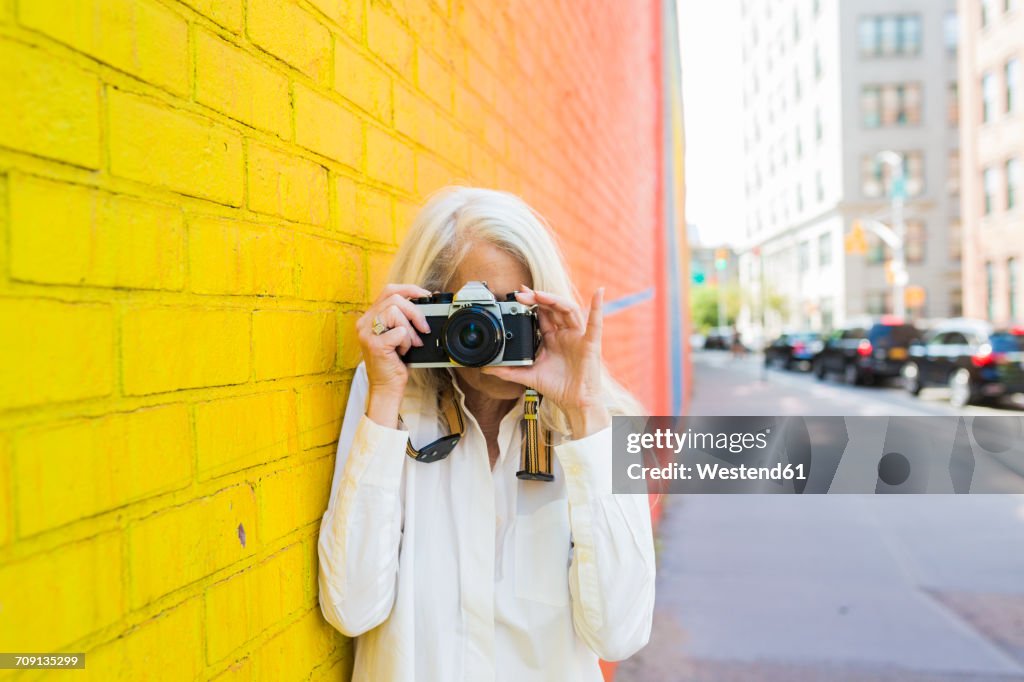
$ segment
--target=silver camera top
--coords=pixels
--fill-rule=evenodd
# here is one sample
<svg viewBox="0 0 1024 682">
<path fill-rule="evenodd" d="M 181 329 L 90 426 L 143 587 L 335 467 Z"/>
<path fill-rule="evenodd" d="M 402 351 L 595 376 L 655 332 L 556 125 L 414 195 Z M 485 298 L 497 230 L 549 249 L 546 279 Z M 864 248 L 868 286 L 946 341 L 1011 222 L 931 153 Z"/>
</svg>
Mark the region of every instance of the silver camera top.
<svg viewBox="0 0 1024 682">
<path fill-rule="evenodd" d="M 496 303 L 496 299 L 493 293 L 489 289 L 485 281 L 468 281 L 454 296 L 453 303 L 477 303 L 492 304 Z"/>
</svg>

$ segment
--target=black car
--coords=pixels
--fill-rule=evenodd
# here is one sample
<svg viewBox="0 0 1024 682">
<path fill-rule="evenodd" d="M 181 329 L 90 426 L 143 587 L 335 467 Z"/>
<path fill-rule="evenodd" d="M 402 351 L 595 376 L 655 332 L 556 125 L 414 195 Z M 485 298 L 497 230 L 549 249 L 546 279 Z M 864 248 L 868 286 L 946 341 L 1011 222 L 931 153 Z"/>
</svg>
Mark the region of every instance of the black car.
<svg viewBox="0 0 1024 682">
<path fill-rule="evenodd" d="M 909 347 L 910 357 L 902 371 L 904 386 L 912 394 L 917 395 L 924 387 L 945 386 L 950 387 L 950 403 L 956 407 L 1015 393 L 1024 393 L 1024 327 L 998 329 L 982 320 L 959 319 L 950 321 L 932 331 L 924 341 Z"/>
<path fill-rule="evenodd" d="M 920 339 L 921 333 L 917 327 L 898 318 L 886 316 L 875 320 L 867 320 L 861 323 L 853 323 L 836 330 L 826 340 L 823 348 L 813 360 L 813 372 L 820 380 L 830 373 L 840 373 L 846 382 L 853 385 L 873 382 L 879 379 L 898 377 L 909 355 L 909 346 Z"/>
<path fill-rule="evenodd" d="M 816 355 L 823 347 L 821 335 L 813 332 L 784 333 L 764 349 L 764 362 L 766 366 L 776 366 L 788 369 L 793 369 L 803 364 L 810 364 Z"/>
<path fill-rule="evenodd" d="M 710 330 L 705 338 L 704 345 L 704 350 L 728 350 L 732 345 L 734 334 L 731 327 L 717 327 Z"/>
</svg>

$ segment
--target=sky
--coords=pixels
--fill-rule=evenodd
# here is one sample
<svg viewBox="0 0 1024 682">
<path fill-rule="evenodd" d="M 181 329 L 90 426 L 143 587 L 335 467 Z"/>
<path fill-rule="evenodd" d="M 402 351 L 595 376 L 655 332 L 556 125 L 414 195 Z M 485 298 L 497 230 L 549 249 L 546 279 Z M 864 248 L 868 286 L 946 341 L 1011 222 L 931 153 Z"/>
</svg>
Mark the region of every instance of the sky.
<svg viewBox="0 0 1024 682">
<path fill-rule="evenodd" d="M 741 103 L 741 57 L 739 35 L 739 0 L 679 0 L 679 8 L 685 135 L 686 217 L 688 223 L 695 223 L 703 245 L 740 242 L 745 218 L 744 203 L 743 133 Z"/>
</svg>

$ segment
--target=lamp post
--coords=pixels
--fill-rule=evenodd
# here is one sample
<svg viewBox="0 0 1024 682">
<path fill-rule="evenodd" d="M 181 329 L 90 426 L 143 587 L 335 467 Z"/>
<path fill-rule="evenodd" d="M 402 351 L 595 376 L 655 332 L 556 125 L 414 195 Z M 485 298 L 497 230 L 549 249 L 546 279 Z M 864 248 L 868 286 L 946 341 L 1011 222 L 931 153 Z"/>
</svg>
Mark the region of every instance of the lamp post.
<svg viewBox="0 0 1024 682">
<path fill-rule="evenodd" d="M 893 251 L 892 271 L 893 281 L 893 314 L 901 318 L 906 316 L 905 288 L 909 280 L 906 264 L 905 242 L 906 228 L 904 217 L 904 205 L 906 194 L 906 182 L 902 156 L 894 151 L 886 150 L 878 154 L 877 158 L 891 167 L 890 195 L 892 203 L 892 223 L 896 238 L 891 246 Z"/>
</svg>

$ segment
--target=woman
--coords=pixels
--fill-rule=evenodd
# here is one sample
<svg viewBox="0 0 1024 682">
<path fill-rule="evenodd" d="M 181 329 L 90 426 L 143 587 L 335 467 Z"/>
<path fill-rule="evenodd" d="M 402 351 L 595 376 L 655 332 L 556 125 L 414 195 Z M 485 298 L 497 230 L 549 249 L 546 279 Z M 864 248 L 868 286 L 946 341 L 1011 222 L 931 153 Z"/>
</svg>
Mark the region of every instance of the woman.
<svg viewBox="0 0 1024 682">
<path fill-rule="evenodd" d="M 423 208 L 397 254 L 388 285 L 356 325 L 364 359 L 355 372 L 340 438 L 331 496 L 319 533 L 319 600 L 325 618 L 342 633 L 357 638 L 354 679 L 379 681 L 600 680 L 598 657 L 614 661 L 630 656 L 648 641 L 653 610 L 655 567 L 650 520 L 646 496 L 611 494 L 611 414 L 640 413 L 638 404 L 610 378 L 600 359 L 602 290 L 594 294 L 587 319 L 575 302 L 574 290 L 551 234 L 524 201 L 500 191 L 454 187 L 435 195 Z M 484 281 L 500 301 L 515 290 L 518 302 L 536 309 L 543 340 L 534 365 L 519 367 L 411 369 L 400 358 L 429 331 L 425 317 L 410 300 L 436 291 L 455 292 L 469 281 Z M 553 482 L 518 479 L 525 386 L 541 393 L 540 428 L 554 432 Z M 407 442 L 416 449 L 446 435 L 443 398 L 447 393 L 465 416 L 463 437 L 447 458 L 427 463 L 406 455 Z"/>
</svg>

